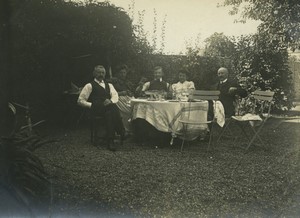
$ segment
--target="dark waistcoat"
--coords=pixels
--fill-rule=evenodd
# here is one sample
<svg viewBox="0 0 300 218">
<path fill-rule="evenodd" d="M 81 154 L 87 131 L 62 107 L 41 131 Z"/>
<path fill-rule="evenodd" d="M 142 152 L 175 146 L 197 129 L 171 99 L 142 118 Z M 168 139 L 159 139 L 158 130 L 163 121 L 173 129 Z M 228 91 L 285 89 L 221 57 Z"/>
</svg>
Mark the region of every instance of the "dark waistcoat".
<svg viewBox="0 0 300 218">
<path fill-rule="evenodd" d="M 96 82 L 94 81 L 91 82 L 92 87 L 92 91 L 89 98 L 89 101 L 93 103 L 93 102 L 97 101 L 98 102 L 104 102 L 105 99 L 110 99 L 111 97 L 110 93 L 110 89 L 108 83 L 105 82 L 105 89 Z"/>
<path fill-rule="evenodd" d="M 167 83 L 165 81 L 153 80 L 150 82 L 149 90 L 163 90 L 167 92 L 168 90 Z"/>
<path fill-rule="evenodd" d="M 106 100 L 104 99 L 109 99 L 111 98 L 109 85 L 105 81 L 105 89 L 96 82 L 94 81 L 91 82 L 92 87 L 92 91 L 89 98 L 89 102 L 93 103 L 92 104 L 91 110 L 95 115 L 99 114 L 103 114 L 103 113 L 105 109 L 103 102 Z"/>
</svg>

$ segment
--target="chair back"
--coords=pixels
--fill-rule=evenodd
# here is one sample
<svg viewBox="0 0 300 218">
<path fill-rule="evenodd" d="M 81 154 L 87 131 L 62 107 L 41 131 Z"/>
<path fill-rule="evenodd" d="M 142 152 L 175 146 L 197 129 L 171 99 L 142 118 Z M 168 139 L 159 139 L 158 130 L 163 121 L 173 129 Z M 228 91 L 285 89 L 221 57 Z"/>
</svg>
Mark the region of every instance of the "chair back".
<svg viewBox="0 0 300 218">
<path fill-rule="evenodd" d="M 197 105 L 192 105 L 194 104 L 190 101 L 191 102 L 182 102 L 181 105 L 181 119 L 194 119 L 197 113 L 201 113 L 203 111 L 208 111 L 208 104 L 207 106 Z M 194 117 L 192 117 L 193 115 Z"/>
<path fill-rule="evenodd" d="M 184 136 L 182 136 L 184 140 L 193 140 L 203 133 L 204 130 L 205 132 L 207 128 L 207 124 L 211 122 L 207 120 L 207 116 L 203 116 L 203 112 L 204 113 L 208 111 L 208 105 L 199 105 L 198 103 L 189 101 L 191 102 L 181 102 L 181 110 L 180 114 L 179 121 L 183 126 L 183 130 Z"/>
<path fill-rule="evenodd" d="M 194 90 L 192 94 L 189 97 L 190 100 L 217 100 L 219 99 L 220 91 L 218 90 Z"/>
<path fill-rule="evenodd" d="M 270 91 L 263 91 L 257 90 L 253 92 L 252 95 L 255 100 L 255 105 L 259 105 L 258 112 L 259 113 L 261 114 L 265 112 L 266 110 L 268 115 L 270 114 L 271 106 L 271 104 L 273 100 L 274 92 Z"/>
</svg>

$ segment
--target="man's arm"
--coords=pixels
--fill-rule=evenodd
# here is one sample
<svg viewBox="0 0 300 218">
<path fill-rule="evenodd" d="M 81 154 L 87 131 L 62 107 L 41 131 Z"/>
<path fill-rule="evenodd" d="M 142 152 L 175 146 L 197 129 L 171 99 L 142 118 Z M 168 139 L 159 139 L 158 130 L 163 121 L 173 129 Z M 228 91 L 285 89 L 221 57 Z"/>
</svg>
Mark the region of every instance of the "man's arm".
<svg viewBox="0 0 300 218">
<path fill-rule="evenodd" d="M 229 88 L 228 93 L 234 95 L 238 95 L 243 98 L 247 96 L 247 91 L 240 86 L 237 81 L 233 81 L 235 82 L 232 82 Z"/>
<path fill-rule="evenodd" d="M 176 83 L 172 83 L 174 84 L 170 85 L 169 90 L 171 92 L 175 92 L 176 90 Z"/>
<path fill-rule="evenodd" d="M 89 83 L 85 85 L 82 90 L 79 96 L 77 101 L 78 105 L 83 106 L 81 107 L 91 108 L 92 103 L 90 102 L 88 102 L 89 97 L 92 91 L 92 85 Z"/>
<path fill-rule="evenodd" d="M 111 97 L 110 101 L 113 103 L 117 103 L 119 98 L 118 94 L 113 85 L 109 83 L 108 85 L 109 85 Z"/>
<path fill-rule="evenodd" d="M 142 91 L 143 92 L 148 90 L 150 86 L 150 82 L 146 82 L 143 86 Z"/>
<path fill-rule="evenodd" d="M 191 90 L 195 90 L 195 86 L 193 81 L 190 81 L 188 85 L 188 89 Z"/>
</svg>

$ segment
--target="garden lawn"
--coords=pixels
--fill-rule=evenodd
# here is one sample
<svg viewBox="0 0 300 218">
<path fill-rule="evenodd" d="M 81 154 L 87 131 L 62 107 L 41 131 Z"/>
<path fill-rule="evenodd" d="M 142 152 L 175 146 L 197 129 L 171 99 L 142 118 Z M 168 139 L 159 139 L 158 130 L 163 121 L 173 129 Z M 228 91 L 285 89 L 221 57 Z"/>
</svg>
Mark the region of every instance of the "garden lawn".
<svg viewBox="0 0 300 218">
<path fill-rule="evenodd" d="M 180 152 L 180 143 L 173 145 L 159 145 L 152 143 L 142 145 L 130 142 L 118 147 L 118 151 L 114 152 L 109 151 L 104 147 L 91 146 L 88 128 L 83 127 L 72 130 L 54 130 L 49 136 L 59 140 L 55 143 L 46 145 L 36 151 L 51 177 L 52 185 L 52 196 L 49 208 L 56 208 L 52 215 L 71 215 L 97 217 L 117 216 L 135 217 L 195 217 L 214 216 L 264 217 L 285 216 L 296 217 L 300 215 L 300 184 L 299 180 L 300 170 L 300 123 L 280 123 L 273 117 L 263 130 L 265 146 L 253 145 L 246 154 L 241 147 L 233 144 L 231 139 L 225 138 L 219 143 L 213 145 L 210 151 L 206 151 L 207 146 L 205 142 L 196 141 L 185 145 L 183 152 Z M 235 128 L 235 134 L 241 135 Z M 241 140 L 236 144 L 243 144 Z"/>
</svg>

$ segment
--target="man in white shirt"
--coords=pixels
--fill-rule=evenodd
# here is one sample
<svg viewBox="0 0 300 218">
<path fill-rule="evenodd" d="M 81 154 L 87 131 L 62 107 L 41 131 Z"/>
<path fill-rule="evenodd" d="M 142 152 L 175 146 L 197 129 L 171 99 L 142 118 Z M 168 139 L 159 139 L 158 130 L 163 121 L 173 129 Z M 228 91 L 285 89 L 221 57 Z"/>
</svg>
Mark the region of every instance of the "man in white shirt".
<svg viewBox="0 0 300 218">
<path fill-rule="evenodd" d="M 172 88 L 173 93 L 176 93 L 176 95 L 180 95 L 182 93 L 189 93 L 193 90 L 195 90 L 195 86 L 193 81 L 187 81 L 187 72 L 182 70 L 182 71 L 179 72 L 178 77 L 179 78 L 179 82 L 172 84 L 171 88 Z"/>
<path fill-rule="evenodd" d="M 159 90 L 167 92 L 169 91 L 169 83 L 165 82 L 162 78 L 164 74 L 161 66 L 157 66 L 154 68 L 153 77 L 154 75 L 154 80 L 147 82 L 143 85 L 142 92 L 144 92 L 148 90 Z"/>
<path fill-rule="evenodd" d="M 108 149 L 115 150 L 113 147 L 113 142 L 116 131 L 121 137 L 121 144 L 123 141 L 125 136 L 125 132 L 123 124 L 120 115 L 119 110 L 116 104 L 118 101 L 118 94 L 113 85 L 104 81 L 106 73 L 105 68 L 101 65 L 97 65 L 94 69 L 93 73 L 94 79 L 93 81 L 85 85 L 82 90 L 77 101 L 79 105 L 86 108 L 90 108 L 93 116 L 99 115 L 104 117 L 106 130 L 106 134 Z"/>
</svg>

